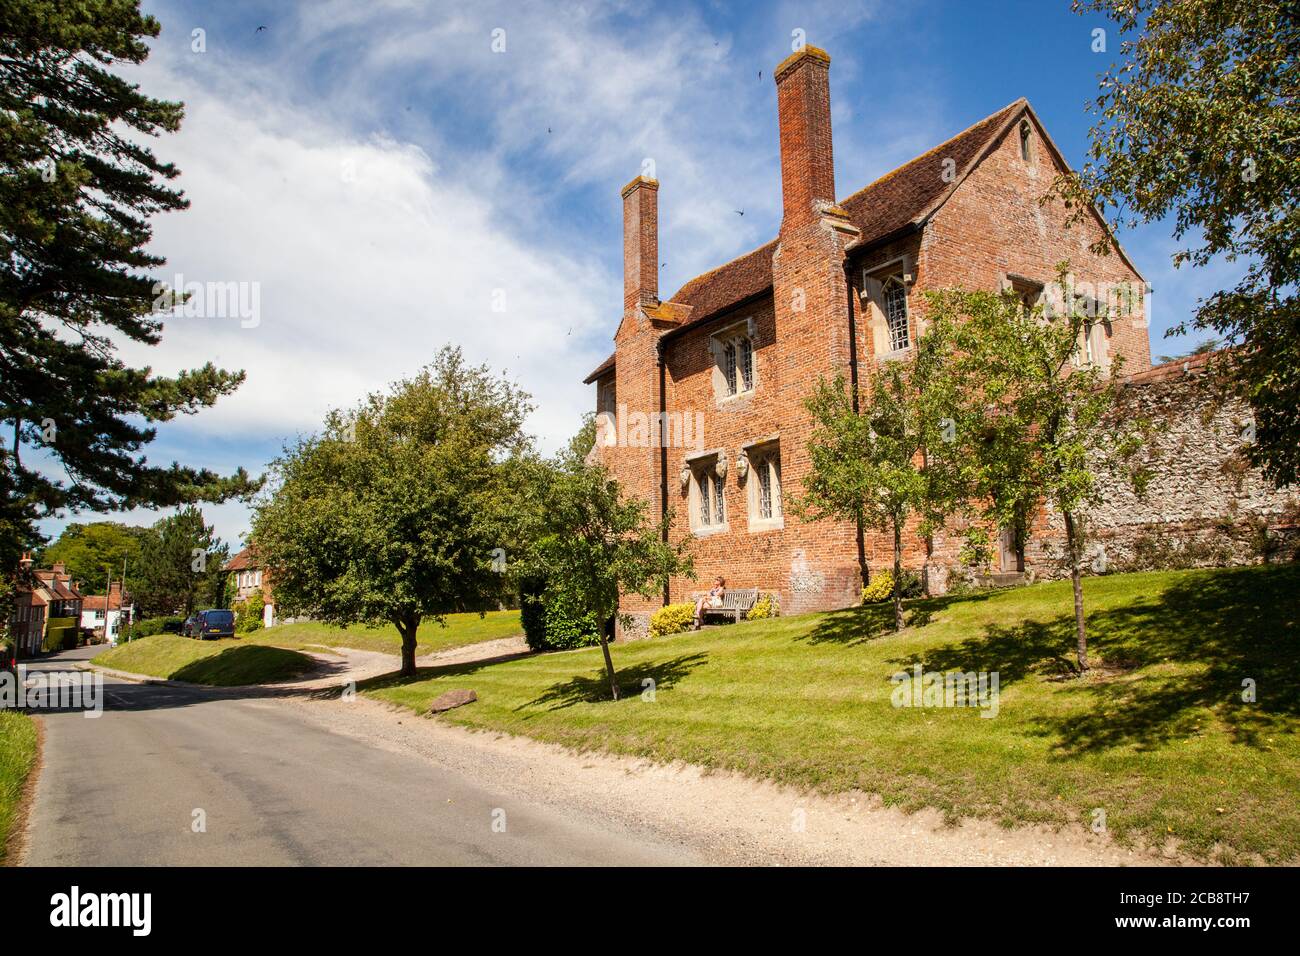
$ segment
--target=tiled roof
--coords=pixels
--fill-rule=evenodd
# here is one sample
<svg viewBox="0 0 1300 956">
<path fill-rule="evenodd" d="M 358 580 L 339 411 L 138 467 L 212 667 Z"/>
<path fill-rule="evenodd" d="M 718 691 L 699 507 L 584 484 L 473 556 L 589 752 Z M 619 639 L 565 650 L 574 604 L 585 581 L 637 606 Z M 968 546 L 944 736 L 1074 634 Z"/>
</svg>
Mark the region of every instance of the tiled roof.
<svg viewBox="0 0 1300 956">
<path fill-rule="evenodd" d="M 1224 350 L 1218 350 L 1214 352 L 1198 354 L 1170 361 L 1121 378 L 1121 382 L 1126 385 L 1140 385 L 1153 384 L 1171 380 L 1186 376 L 1202 374 L 1212 357 Z"/>
<path fill-rule="evenodd" d="M 583 380 L 584 384 L 590 384 L 615 367 L 615 355 L 613 353 L 605 360 Z"/>
<path fill-rule="evenodd" d="M 101 595 L 91 595 L 83 597 L 82 611 L 106 610 L 106 604 L 108 610 L 119 609 L 122 605 L 122 596 L 120 591 L 115 588 L 109 596 Z M 128 606 L 132 603 L 129 593 L 125 598 Z"/>
<path fill-rule="evenodd" d="M 920 223 L 932 213 L 947 193 L 953 191 L 996 135 L 1027 102 L 1023 97 L 877 180 L 839 203 L 862 233 L 859 243 L 867 243 L 890 234 L 912 223 Z M 953 159 L 953 176 L 944 176 L 945 160 Z"/>
<path fill-rule="evenodd" d="M 223 570 L 228 571 L 240 571 L 258 567 L 256 558 L 251 548 L 247 547 L 240 551 L 224 565 Z"/>
<path fill-rule="evenodd" d="M 995 136 L 1028 104 L 1023 98 L 1012 103 L 909 162 L 878 179 L 839 203 L 861 234 L 855 244 L 860 245 L 883 238 L 911 224 L 923 222 L 959 184 Z M 684 284 L 670 300 L 692 306 L 692 319 L 673 331 L 673 335 L 772 287 L 772 256 L 778 242 L 774 240 Z M 615 366 L 613 354 L 583 381 L 588 384 Z M 954 160 L 954 176 L 944 177 L 944 163 L 948 159 Z"/>
</svg>

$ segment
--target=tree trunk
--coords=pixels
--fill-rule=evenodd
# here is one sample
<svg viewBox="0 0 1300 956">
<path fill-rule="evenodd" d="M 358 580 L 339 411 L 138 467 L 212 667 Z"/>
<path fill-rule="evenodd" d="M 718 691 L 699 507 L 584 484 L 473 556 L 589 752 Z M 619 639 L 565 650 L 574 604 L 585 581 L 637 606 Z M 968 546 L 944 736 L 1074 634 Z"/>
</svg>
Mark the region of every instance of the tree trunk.
<svg viewBox="0 0 1300 956">
<path fill-rule="evenodd" d="M 1081 675 L 1088 669 L 1086 632 L 1083 605 L 1083 596 L 1081 580 L 1081 544 L 1074 518 L 1068 511 L 1064 515 L 1067 538 L 1067 551 L 1069 556 L 1074 602 L 1078 663 Z"/>
<path fill-rule="evenodd" d="M 893 522 L 894 540 L 894 567 L 893 598 L 895 617 L 894 631 L 901 631 L 904 625 L 902 603 L 901 524 L 896 517 Z"/>
<path fill-rule="evenodd" d="M 619 694 L 616 675 L 611 655 L 609 650 L 607 628 L 602 626 L 600 634 L 601 645 L 604 658 L 605 666 L 610 685 L 613 700 L 617 701 L 619 698 Z"/>
<path fill-rule="evenodd" d="M 407 677 L 416 676 L 416 665 L 415 661 L 417 646 L 416 638 L 418 626 L 418 621 L 413 623 L 397 623 L 396 626 L 402 639 L 400 676 Z"/>
</svg>

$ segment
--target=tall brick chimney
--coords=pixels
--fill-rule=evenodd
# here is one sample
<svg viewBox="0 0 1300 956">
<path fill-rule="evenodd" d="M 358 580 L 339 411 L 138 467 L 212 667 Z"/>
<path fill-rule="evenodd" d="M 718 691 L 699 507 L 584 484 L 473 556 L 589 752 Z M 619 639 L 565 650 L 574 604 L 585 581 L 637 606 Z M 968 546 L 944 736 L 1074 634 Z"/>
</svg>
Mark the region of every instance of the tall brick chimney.
<svg viewBox="0 0 1300 956">
<path fill-rule="evenodd" d="M 657 199 L 658 181 L 639 176 L 625 186 L 622 191 L 624 207 L 624 313 L 643 306 L 654 306 L 658 304 L 658 284 Z"/>
<path fill-rule="evenodd" d="M 829 87 L 830 56 L 819 48 L 806 46 L 783 61 L 774 72 L 777 87 L 783 204 L 783 228 L 806 225 L 818 216 L 817 204 L 834 205 L 835 193 Z"/>
</svg>

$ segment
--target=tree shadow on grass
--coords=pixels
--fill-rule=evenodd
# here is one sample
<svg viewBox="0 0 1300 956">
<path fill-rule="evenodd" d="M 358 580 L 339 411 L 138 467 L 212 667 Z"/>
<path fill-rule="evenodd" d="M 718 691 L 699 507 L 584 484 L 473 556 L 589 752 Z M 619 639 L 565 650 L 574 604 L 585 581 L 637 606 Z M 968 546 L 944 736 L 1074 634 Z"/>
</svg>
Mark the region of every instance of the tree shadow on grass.
<svg viewBox="0 0 1300 956">
<path fill-rule="evenodd" d="M 1263 749 L 1270 735 L 1296 732 L 1300 727 L 1300 598 L 1300 565 L 1249 568 L 1193 575 L 1144 600 L 1088 616 L 1092 642 L 1103 661 L 1116 662 L 1137 672 L 1134 680 L 1097 682 L 1084 686 L 1092 705 L 1084 715 L 1046 723 L 1043 729 L 1058 736 L 1057 751 L 1065 756 L 1129 745 L 1147 749 L 1194 733 L 1210 708 L 1239 744 Z M 1159 671 L 1165 662 L 1185 668 L 1177 675 Z M 1249 681 L 1256 700 L 1244 701 Z"/>
<path fill-rule="evenodd" d="M 1069 757 L 1126 746 L 1152 750 L 1175 738 L 1187 738 L 1212 710 L 1239 744 L 1263 748 L 1268 736 L 1300 730 L 1300 602 L 1300 566 L 1288 565 L 1201 572 L 1115 608 L 1089 610 L 1085 595 L 1090 658 L 1095 670 L 1067 687 L 1085 696 L 1086 706 L 1061 715 L 1047 714 L 1037 720 L 1038 732 L 1053 739 L 1056 756 Z M 1061 678 L 1076 674 L 1074 616 L 1070 610 L 1046 622 L 1029 621 L 1010 626 L 989 624 L 981 635 L 895 661 L 903 670 L 920 663 L 926 670 L 997 671 L 1001 688 L 1034 674 Z M 1254 682 L 1256 701 L 1242 701 L 1246 680 Z"/>
<path fill-rule="evenodd" d="M 1048 622 L 1028 621 L 1012 626 L 993 624 L 986 625 L 982 634 L 956 643 L 928 649 L 921 653 L 893 659 L 891 663 L 899 664 L 901 670 L 909 670 L 919 663 L 926 670 L 945 672 L 954 670 L 999 673 L 999 684 L 1001 688 L 1034 673 L 1056 675 L 1073 673 L 1077 670 L 1067 656 L 1073 644 L 1073 615 Z"/>
<path fill-rule="evenodd" d="M 298 652 L 264 645 L 242 645 L 224 650 L 217 654 L 194 661 L 181 667 L 170 675 L 170 679 L 214 686 L 231 686 L 261 684 L 286 681 L 318 671 L 318 662 Z M 321 676 L 318 672 L 309 676 Z"/>
<path fill-rule="evenodd" d="M 891 602 L 851 607 L 822 615 L 815 626 L 800 639 L 807 639 L 811 644 L 834 643 L 850 646 L 865 643 L 893 632 L 894 610 Z M 904 600 L 904 622 L 907 627 L 920 627 L 930 623 L 935 614 L 955 603 L 986 600 L 989 594 L 981 593 L 972 595 L 912 599 Z"/>
<path fill-rule="evenodd" d="M 706 662 L 709 656 L 705 651 L 654 663 L 648 663 L 615 668 L 621 701 L 640 700 L 643 692 L 652 686 L 656 692 L 670 688 L 693 670 Z M 608 678 L 603 667 L 593 676 L 576 676 L 566 681 L 553 685 L 537 698 L 514 709 L 521 711 L 543 706 L 546 710 L 556 710 L 584 703 L 612 703 Z M 648 680 L 653 681 L 653 685 L 643 683 Z"/>
<path fill-rule="evenodd" d="M 403 676 L 396 670 L 368 678 L 357 682 L 356 687 L 358 691 L 366 691 L 386 689 L 443 677 L 457 677 L 473 675 L 483 668 L 512 661 L 519 658 L 537 656 L 534 652 L 524 654 L 513 654 L 464 662 L 418 667 L 415 674 L 410 676 Z M 322 694 L 337 696 L 338 689 L 328 689 Z"/>
</svg>

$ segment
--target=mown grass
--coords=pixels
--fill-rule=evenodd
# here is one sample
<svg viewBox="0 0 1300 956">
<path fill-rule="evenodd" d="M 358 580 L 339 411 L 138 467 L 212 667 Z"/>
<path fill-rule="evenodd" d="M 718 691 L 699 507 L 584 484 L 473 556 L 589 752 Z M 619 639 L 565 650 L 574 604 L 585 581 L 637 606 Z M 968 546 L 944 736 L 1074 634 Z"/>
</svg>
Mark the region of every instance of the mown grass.
<svg viewBox="0 0 1300 956">
<path fill-rule="evenodd" d="M 15 822 L 19 804 L 23 794 L 26 780 L 36 760 L 37 740 L 35 725 L 27 715 L 12 711 L 0 711 L 0 865 L 5 863 L 7 845 L 11 829 Z"/>
<path fill-rule="evenodd" d="M 522 734 L 568 746 L 723 768 L 825 791 L 862 789 L 907 810 L 936 806 L 953 819 L 972 814 L 1012 824 L 1091 824 L 1099 808 L 1112 835 L 1157 846 L 1174 837 L 1185 851 L 1230 862 L 1295 861 L 1300 855 L 1300 681 L 1300 631 L 1297 624 L 1300 567 L 1291 565 L 1238 569 L 1147 573 L 1089 578 L 1084 584 L 1095 669 L 1082 679 L 1072 670 L 1073 618 L 1068 581 L 964 597 L 908 602 L 909 628 L 889 634 L 891 608 L 882 606 L 758 621 L 614 647 L 625 699 L 610 702 L 597 648 L 497 663 L 426 669 L 413 680 L 379 680 L 366 689 L 373 696 L 424 712 L 432 698 L 453 687 L 473 688 L 480 699 L 441 718 L 466 726 Z M 927 671 L 997 671 L 1001 693 L 997 717 L 982 718 L 978 709 L 895 708 L 890 677 L 918 663 Z M 1258 700 L 1243 702 L 1243 681 L 1253 681 Z M 642 694 L 647 679 L 655 682 L 653 703 Z"/>
<path fill-rule="evenodd" d="M 342 647 L 400 655 L 401 640 L 394 626 L 339 628 L 315 622 L 302 622 L 277 626 L 240 636 L 246 641 L 294 649 Z M 447 614 L 444 626 L 432 621 L 425 621 L 417 632 L 417 644 L 421 655 L 486 641 L 522 635 L 519 610 L 478 613 Z"/>
<path fill-rule="evenodd" d="M 137 640 L 99 654 L 93 660 L 97 665 L 143 675 L 217 686 L 234 686 L 277 682 L 293 678 L 312 668 L 315 662 L 294 650 L 249 643 L 238 639 L 201 641 L 168 634 L 161 634 Z"/>
</svg>

